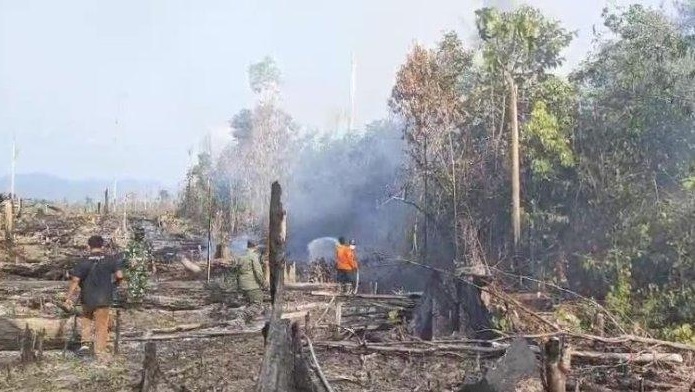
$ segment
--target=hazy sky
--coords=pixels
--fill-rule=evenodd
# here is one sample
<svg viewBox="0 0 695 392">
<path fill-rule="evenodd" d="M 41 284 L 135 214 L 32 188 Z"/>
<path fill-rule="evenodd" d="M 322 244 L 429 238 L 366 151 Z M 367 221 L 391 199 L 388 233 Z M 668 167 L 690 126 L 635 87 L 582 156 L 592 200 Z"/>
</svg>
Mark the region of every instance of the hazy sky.
<svg viewBox="0 0 695 392">
<path fill-rule="evenodd" d="M 482 0 L 468 2 L 457 0 L 361 0 L 339 1 L 315 0 L 121 0 L 117 1 L 71 0 L 0 0 L 0 175 L 9 172 L 10 141 L 14 132 L 20 147 L 18 172 L 44 172 L 70 178 L 147 178 L 172 183 L 181 178 L 188 161 L 188 148 L 197 145 L 205 133 L 225 134 L 230 116 L 252 102 L 246 71 L 249 64 L 271 54 L 283 72 L 283 106 L 305 127 L 329 129 L 335 126 L 335 116 L 348 105 L 351 50 L 355 52 L 357 63 L 356 123 L 360 125 L 387 115 L 386 101 L 397 70 L 415 40 L 431 45 L 446 30 L 455 29 L 464 39 L 474 36 L 473 11 L 482 5 Z M 592 24 L 599 24 L 601 9 L 608 4 L 626 4 L 630 1 L 582 0 L 532 0 L 527 3 L 541 8 L 548 15 L 562 20 L 567 28 L 580 32 L 566 56 L 573 67 L 590 46 Z M 658 0 L 641 1 L 658 7 Z"/>
</svg>

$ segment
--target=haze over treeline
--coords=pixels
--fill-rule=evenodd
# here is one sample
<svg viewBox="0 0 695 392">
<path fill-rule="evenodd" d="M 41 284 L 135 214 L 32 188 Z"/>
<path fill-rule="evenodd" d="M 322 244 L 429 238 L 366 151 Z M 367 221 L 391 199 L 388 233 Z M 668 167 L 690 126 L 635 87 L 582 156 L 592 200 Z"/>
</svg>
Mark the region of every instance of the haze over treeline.
<svg viewBox="0 0 695 392">
<path fill-rule="evenodd" d="M 103 199 L 105 189 L 109 188 L 113 191 L 114 182 L 107 179 L 93 179 L 73 180 L 42 173 L 24 173 L 16 176 L 15 183 L 16 191 L 24 198 L 39 199 L 53 201 L 84 202 L 90 199 L 95 202 Z M 142 198 L 149 197 L 154 200 L 163 189 L 171 193 L 176 192 L 176 186 L 154 181 L 127 179 L 120 179 L 116 185 L 116 191 L 122 195 L 131 194 L 137 195 Z M 0 189 L 6 190 L 10 188 L 11 180 L 9 176 L 0 177 Z"/>
<path fill-rule="evenodd" d="M 436 45 L 414 45 L 403 60 L 388 102 L 392 115 L 365 128 L 339 136 L 314 137 L 296 131 L 300 126 L 281 102 L 282 72 L 272 58 L 265 58 L 249 68 L 250 89 L 256 97 L 247 108 L 229 116 L 232 140 L 220 154 L 201 153 L 183 185 L 180 214 L 203 223 L 208 216 L 207 181 L 211 180 L 215 234 L 219 241 L 236 233 L 263 232 L 270 182 L 280 180 L 286 192 L 290 248 L 299 253 L 310 238 L 328 235 L 349 235 L 372 247 L 452 269 L 475 264 L 485 264 L 566 287 L 602 300 L 624 321 L 678 340 L 694 341 L 695 301 L 695 160 L 695 38 L 692 24 L 695 2 L 678 2 L 675 13 L 638 5 L 606 9 L 589 55 L 565 77 L 556 72 L 575 33 L 539 10 L 525 5 L 508 11 L 486 7 L 474 13 L 479 37 L 473 40 L 445 31 Z M 518 123 L 520 208 L 512 210 L 514 125 Z M 520 231 L 512 224 L 516 213 L 520 220 Z"/>
</svg>

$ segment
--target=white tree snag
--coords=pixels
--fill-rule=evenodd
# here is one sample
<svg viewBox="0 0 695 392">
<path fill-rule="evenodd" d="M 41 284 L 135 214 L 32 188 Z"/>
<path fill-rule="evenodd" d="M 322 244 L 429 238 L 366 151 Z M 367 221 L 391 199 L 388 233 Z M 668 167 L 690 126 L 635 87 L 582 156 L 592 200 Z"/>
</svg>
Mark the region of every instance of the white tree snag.
<svg viewBox="0 0 695 392">
<path fill-rule="evenodd" d="M 507 76 L 510 98 L 508 112 L 509 110 L 510 129 L 512 137 L 511 144 L 512 199 L 512 221 L 515 251 L 517 250 L 521 234 L 521 217 L 520 194 L 520 182 L 519 131 L 517 107 L 517 86 L 512 76 Z"/>
</svg>

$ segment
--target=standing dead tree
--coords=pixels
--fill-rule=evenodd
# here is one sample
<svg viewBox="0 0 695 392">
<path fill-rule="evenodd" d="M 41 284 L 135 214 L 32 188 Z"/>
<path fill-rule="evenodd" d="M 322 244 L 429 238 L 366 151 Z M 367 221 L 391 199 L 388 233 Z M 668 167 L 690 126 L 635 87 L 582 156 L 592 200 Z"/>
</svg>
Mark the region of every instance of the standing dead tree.
<svg viewBox="0 0 695 392">
<path fill-rule="evenodd" d="M 4 202 L 4 216 L 5 238 L 7 242 L 12 242 L 13 238 L 14 222 L 14 216 L 12 198 Z"/>
<path fill-rule="evenodd" d="M 285 391 L 289 392 L 300 391 L 325 391 L 320 385 L 312 380 L 308 365 L 301 353 L 302 347 L 298 324 L 282 319 L 284 284 L 286 223 L 285 219 L 286 215 L 282 205 L 281 198 L 282 191 L 278 182 L 273 182 L 271 189 L 269 231 L 269 249 L 270 287 L 272 308 L 270 321 L 267 325 L 267 343 L 259 378 L 254 389 L 258 392 Z"/>
</svg>

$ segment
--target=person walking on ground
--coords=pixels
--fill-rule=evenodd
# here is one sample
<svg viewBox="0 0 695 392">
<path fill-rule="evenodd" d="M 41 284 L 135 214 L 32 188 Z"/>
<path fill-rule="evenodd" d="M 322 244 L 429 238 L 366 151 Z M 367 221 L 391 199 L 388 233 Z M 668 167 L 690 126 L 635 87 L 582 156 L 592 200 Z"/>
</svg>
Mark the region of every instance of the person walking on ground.
<svg viewBox="0 0 695 392">
<path fill-rule="evenodd" d="M 80 300 L 82 304 L 82 313 L 79 319 L 82 332 L 81 336 L 82 346 L 79 351 L 80 354 L 88 354 L 92 342 L 94 354 L 98 359 L 103 359 L 106 353 L 110 313 L 114 295 L 114 287 L 119 284 L 124 278 L 121 261 L 113 257 L 109 257 L 104 254 L 104 239 L 96 234 L 88 239 L 89 255 L 86 259 L 80 261 L 69 273 L 71 278 L 64 306 L 69 309 L 74 308 L 73 296 L 79 286 L 80 292 Z"/>
<path fill-rule="evenodd" d="M 248 321 L 263 311 L 263 293 L 262 289 L 265 285 L 264 275 L 260 258 L 261 256 L 258 246 L 254 241 L 249 240 L 247 243 L 247 253 L 239 259 L 237 264 L 238 268 L 238 275 L 237 280 L 239 289 L 243 291 L 248 303 L 248 308 L 245 317 Z"/>
<path fill-rule="evenodd" d="M 341 283 L 341 291 L 349 293 L 354 291 L 356 282 L 356 274 L 358 269 L 357 262 L 352 251 L 346 241 L 344 237 L 340 237 L 339 242 L 336 248 L 336 262 L 337 280 L 340 285 Z"/>
</svg>

